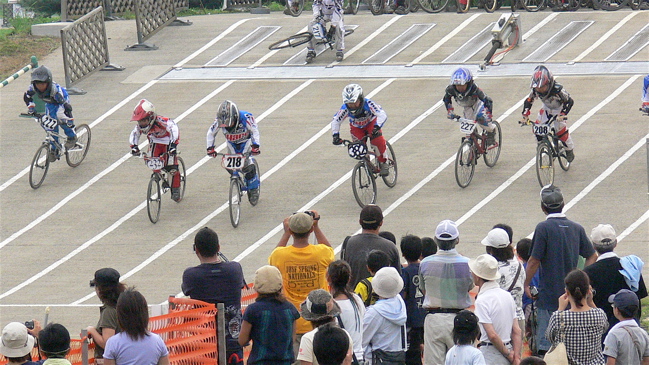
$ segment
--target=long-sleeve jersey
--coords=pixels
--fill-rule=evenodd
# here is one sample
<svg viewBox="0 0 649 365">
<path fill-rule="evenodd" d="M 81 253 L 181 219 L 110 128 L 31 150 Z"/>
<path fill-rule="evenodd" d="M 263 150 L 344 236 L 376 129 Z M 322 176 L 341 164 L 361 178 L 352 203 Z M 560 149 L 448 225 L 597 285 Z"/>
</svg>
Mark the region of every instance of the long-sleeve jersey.
<svg viewBox="0 0 649 365">
<path fill-rule="evenodd" d="M 461 107 L 473 107 L 478 100 L 481 100 L 488 111 L 492 112 L 493 103 L 492 99 L 485 94 L 473 81 L 466 92 L 462 93 L 457 91 L 454 85 L 450 85 L 446 88 L 443 100 L 447 110 L 452 109 L 452 98 L 454 98 Z"/>
<path fill-rule="evenodd" d="M 541 99 L 546 108 L 554 110 L 560 109 L 561 114 L 567 115 L 573 106 L 574 102 L 567 91 L 560 84 L 555 82 L 551 90 L 544 95 L 542 95 L 533 89 L 532 90 L 524 102 L 523 110 L 523 114 L 529 115 L 534 101 L 537 97 Z"/>
<path fill-rule="evenodd" d="M 380 106 L 369 99 L 365 98 L 362 111 L 356 115 L 353 115 L 349 110 L 346 104 L 343 104 L 337 113 L 335 114 L 331 123 L 332 134 L 340 133 L 340 125 L 345 118 L 349 117 L 349 122 L 353 127 L 362 128 L 366 127 L 369 123 L 374 122 L 381 128 L 387 119 L 387 114 Z"/>
<path fill-rule="evenodd" d="M 46 104 L 47 112 L 49 116 L 60 120 L 73 119 L 72 112 L 72 106 L 70 105 L 69 96 L 66 89 L 55 82 L 52 81 L 48 92 L 43 93 L 39 92 L 35 89 L 33 84 L 30 85 L 23 98 L 26 105 L 28 106 L 33 103 L 33 96 L 37 94 Z"/>
<path fill-rule="evenodd" d="M 206 140 L 207 142 L 207 148 L 213 147 L 216 136 L 220 129 L 228 142 L 235 144 L 239 144 L 250 139 L 252 140 L 252 144 L 260 145 L 260 134 L 255 120 L 252 114 L 248 112 L 240 110 L 239 113 L 239 121 L 235 127 L 230 130 L 224 127 L 220 127 L 218 120 L 215 120 L 207 132 Z"/>
<path fill-rule="evenodd" d="M 316 19 L 320 16 L 323 16 L 327 19 L 331 19 L 335 20 L 342 19 L 342 15 L 343 11 L 342 6 L 342 1 L 338 0 L 315 0 L 312 6 L 313 14 L 313 18 Z M 335 17 L 337 19 L 332 19 Z M 336 16 L 333 15 L 336 14 Z"/>
<path fill-rule="evenodd" d="M 160 116 L 157 117 L 150 129 L 148 130 L 147 135 L 150 143 L 168 144 L 173 143 L 178 144 L 179 140 L 179 130 L 177 124 L 172 119 Z M 137 124 L 131 133 L 129 140 L 131 145 L 137 145 L 141 134 L 141 130 Z"/>
</svg>

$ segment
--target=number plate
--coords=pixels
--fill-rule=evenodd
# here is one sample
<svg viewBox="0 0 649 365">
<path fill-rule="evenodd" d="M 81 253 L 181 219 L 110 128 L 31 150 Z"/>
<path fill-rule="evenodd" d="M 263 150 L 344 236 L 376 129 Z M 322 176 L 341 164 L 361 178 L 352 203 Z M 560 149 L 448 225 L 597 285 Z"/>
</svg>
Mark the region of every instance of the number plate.
<svg viewBox="0 0 649 365">
<path fill-rule="evenodd" d="M 476 122 L 474 120 L 470 120 L 462 118 L 459 122 L 460 127 L 460 131 L 465 134 L 470 134 L 474 131 L 476 126 Z"/>
<path fill-rule="evenodd" d="M 544 136 L 548 134 L 549 132 L 549 125 L 545 124 L 534 124 L 533 127 L 533 131 L 535 135 Z"/>
<path fill-rule="evenodd" d="M 164 162 L 162 158 L 156 157 L 148 157 L 150 158 L 145 158 L 145 163 L 150 169 L 155 170 L 161 170 L 164 166 Z"/>
<path fill-rule="evenodd" d="M 243 169 L 245 158 L 243 155 L 239 154 L 235 154 L 233 155 L 224 155 L 222 159 L 222 167 L 228 170 L 234 171 Z"/>
</svg>

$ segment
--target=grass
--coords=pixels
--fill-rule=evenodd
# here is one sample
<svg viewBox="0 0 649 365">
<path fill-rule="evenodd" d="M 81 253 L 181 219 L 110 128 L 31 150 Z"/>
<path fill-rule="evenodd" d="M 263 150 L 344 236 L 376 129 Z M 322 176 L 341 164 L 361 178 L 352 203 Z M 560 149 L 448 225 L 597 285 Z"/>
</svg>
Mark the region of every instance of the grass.
<svg viewBox="0 0 649 365">
<path fill-rule="evenodd" d="M 649 297 L 646 297 L 641 300 L 642 314 L 641 322 L 641 326 L 645 331 L 649 331 Z"/>
<path fill-rule="evenodd" d="M 0 29 L 0 81 L 8 77 L 29 63 L 32 55 L 39 59 L 47 55 L 60 46 L 60 41 L 58 38 L 44 37 L 35 37 L 30 34 L 32 25 L 36 24 L 59 21 L 59 18 L 16 18 L 11 21 L 12 29 Z"/>
</svg>

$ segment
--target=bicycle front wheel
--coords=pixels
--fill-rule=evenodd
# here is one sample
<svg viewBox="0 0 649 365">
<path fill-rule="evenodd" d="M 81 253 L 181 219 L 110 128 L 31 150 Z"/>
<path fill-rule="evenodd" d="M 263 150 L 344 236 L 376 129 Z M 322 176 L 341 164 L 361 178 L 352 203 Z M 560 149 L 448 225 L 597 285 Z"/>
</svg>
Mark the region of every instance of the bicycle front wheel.
<svg viewBox="0 0 649 365">
<path fill-rule="evenodd" d="M 69 166 L 73 167 L 77 167 L 84 160 L 87 153 L 89 149 L 91 141 L 91 130 L 88 125 L 84 124 L 75 127 L 75 132 L 77 137 L 77 141 L 74 147 L 66 150 L 66 161 Z"/>
<path fill-rule="evenodd" d="M 352 187 L 355 198 L 360 207 L 370 204 L 374 204 L 376 201 L 377 189 L 374 175 L 370 172 L 366 164 L 360 161 L 354 168 L 352 176 Z"/>
<path fill-rule="evenodd" d="M 448 4 L 449 0 L 418 0 L 421 8 L 425 11 L 429 13 L 437 13 L 441 12 L 445 10 Z"/>
<path fill-rule="evenodd" d="M 179 202 L 183 200 L 185 190 L 186 182 L 186 170 L 184 162 L 182 158 L 178 156 L 177 158 L 178 162 L 178 172 L 176 173 L 180 174 L 180 198 L 175 202 Z"/>
<path fill-rule="evenodd" d="M 161 207 L 161 200 L 162 194 L 160 182 L 160 177 L 157 173 L 153 173 L 151 177 L 148 185 L 147 196 L 147 210 L 150 221 L 155 224 L 159 218 Z"/>
<path fill-rule="evenodd" d="M 238 177 L 234 177 L 230 179 L 229 200 L 229 206 L 230 220 L 233 227 L 235 228 L 239 225 L 240 219 L 240 209 L 242 193 L 241 192 L 241 187 L 239 183 Z"/>
<path fill-rule="evenodd" d="M 389 174 L 386 176 L 382 176 L 383 181 L 387 186 L 391 188 L 396 185 L 398 175 L 397 162 L 396 156 L 392 147 L 390 143 L 386 142 L 387 151 L 388 153 L 388 157 L 386 163 L 388 164 Z"/>
<path fill-rule="evenodd" d="M 49 159 L 49 155 L 50 147 L 48 143 L 43 143 L 37 150 L 36 154 L 35 154 L 30 167 L 29 181 L 30 185 L 33 189 L 37 189 L 40 187 L 44 180 L 48 171 L 50 163 Z"/>
<path fill-rule="evenodd" d="M 536 169 L 538 181 L 541 187 L 548 185 L 553 184 L 554 178 L 554 171 L 552 151 L 550 147 L 547 143 L 543 142 L 538 145 L 537 149 L 536 158 Z"/>
<path fill-rule="evenodd" d="M 546 5 L 546 0 L 522 0 L 521 4 L 522 4 L 526 11 L 531 12 L 537 12 L 537 11 L 545 9 Z"/>
<path fill-rule="evenodd" d="M 313 34 L 309 32 L 302 32 L 304 33 L 299 33 L 287 38 L 271 44 L 269 47 L 270 50 L 275 50 L 282 49 L 290 47 L 296 47 L 306 43 L 310 41 L 313 36 Z"/>
<path fill-rule="evenodd" d="M 456 156 L 455 167 L 455 175 L 456 181 L 461 188 L 466 188 L 470 183 L 474 174 L 475 168 L 475 156 L 476 152 L 473 145 L 469 140 L 464 140 L 461 144 Z"/>
<path fill-rule="evenodd" d="M 457 7 L 457 11 L 461 13 L 465 13 L 469 11 L 471 0 L 456 0 Z M 485 0 L 488 1 L 494 1 L 495 3 L 495 0 Z"/>
<path fill-rule="evenodd" d="M 493 121 L 495 127 L 494 131 L 496 135 L 494 137 L 495 143 L 486 147 L 486 151 L 484 157 L 485 164 L 489 167 L 493 167 L 498 160 L 500 154 L 502 141 L 501 130 L 500 124 L 496 121 Z"/>
<path fill-rule="evenodd" d="M 384 11 L 385 0 L 368 0 L 370 10 L 373 15 L 380 15 L 384 13 L 383 9 Z"/>
</svg>

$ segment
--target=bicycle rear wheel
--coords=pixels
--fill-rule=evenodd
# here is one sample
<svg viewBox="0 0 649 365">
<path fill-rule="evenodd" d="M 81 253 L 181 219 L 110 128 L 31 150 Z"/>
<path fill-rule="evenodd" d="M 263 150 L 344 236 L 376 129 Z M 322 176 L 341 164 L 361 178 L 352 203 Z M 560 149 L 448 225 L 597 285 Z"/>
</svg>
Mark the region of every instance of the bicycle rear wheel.
<svg viewBox="0 0 649 365">
<path fill-rule="evenodd" d="M 275 50 L 282 49 L 290 47 L 296 47 L 306 43 L 310 41 L 313 36 L 313 34 L 309 32 L 302 32 L 304 33 L 299 33 L 287 38 L 271 44 L 269 47 L 270 50 Z"/>
<path fill-rule="evenodd" d="M 484 157 L 485 164 L 489 167 L 493 167 L 498 160 L 501 149 L 502 138 L 501 133 L 501 129 L 500 124 L 496 121 L 492 121 L 496 127 L 494 132 L 496 133 L 495 138 L 495 144 L 486 147 L 486 151 Z"/>
<path fill-rule="evenodd" d="M 235 228 L 239 225 L 240 219 L 240 207 L 242 194 L 241 191 L 241 187 L 239 183 L 238 177 L 233 176 L 230 181 L 229 198 L 229 209 L 231 224 Z"/>
<path fill-rule="evenodd" d="M 396 185 L 398 175 L 397 162 L 396 156 L 392 147 L 390 143 L 386 142 L 387 151 L 388 153 L 388 157 L 386 162 L 389 167 L 389 175 L 385 176 L 382 176 L 383 181 L 387 186 L 391 188 Z"/>
<path fill-rule="evenodd" d="M 475 168 L 475 154 L 476 152 L 473 145 L 469 140 L 464 140 L 461 144 L 456 156 L 455 167 L 455 173 L 456 181 L 461 188 L 466 188 L 470 183 L 474 174 Z"/>
<path fill-rule="evenodd" d="M 360 161 L 353 169 L 352 180 L 352 187 L 355 198 L 360 207 L 370 204 L 374 204 L 376 201 L 377 189 L 374 175 L 370 172 L 366 164 Z"/>
<path fill-rule="evenodd" d="M 349 14 L 356 15 L 360 6 L 360 0 L 344 0 L 343 5 L 344 14 Z"/>
<path fill-rule="evenodd" d="M 541 187 L 548 185 L 553 184 L 554 178 L 554 173 L 553 158 L 551 149 L 549 145 L 544 142 L 540 142 L 537 148 L 536 159 L 536 169 L 538 181 Z"/>
<path fill-rule="evenodd" d="M 381 15 L 385 12 L 384 11 L 385 0 L 368 0 L 370 10 L 373 15 Z"/>
<path fill-rule="evenodd" d="M 565 148 L 560 141 L 557 140 L 556 143 L 557 145 L 555 149 L 557 152 L 557 158 L 559 162 L 560 167 L 565 171 L 568 171 L 571 163 L 567 160 L 566 152 Z"/>
<path fill-rule="evenodd" d="M 74 147 L 70 149 L 66 150 L 66 161 L 69 166 L 73 167 L 77 167 L 84 159 L 89 149 L 91 141 L 91 131 L 88 125 L 84 124 L 75 127 L 75 132 L 77 137 L 77 141 Z"/>
<path fill-rule="evenodd" d="M 522 0 L 522 4 L 525 10 L 529 12 L 536 12 L 540 10 L 542 10 L 546 8 L 546 0 Z"/>
<path fill-rule="evenodd" d="M 177 158 L 178 162 L 178 172 L 176 173 L 180 174 L 180 198 L 175 202 L 179 202 L 183 200 L 185 190 L 186 182 L 186 170 L 184 162 L 182 158 L 178 156 Z"/>
<path fill-rule="evenodd" d="M 37 151 L 33 158 L 30 168 L 29 180 L 30 186 L 34 189 L 38 189 L 44 181 L 50 165 L 49 156 L 50 147 L 48 143 L 43 143 L 37 150 Z"/>
<path fill-rule="evenodd" d="M 420 5 L 423 10 L 429 13 L 437 13 L 441 12 L 445 10 L 448 4 L 449 0 L 418 0 Z"/>
<path fill-rule="evenodd" d="M 150 221 L 155 224 L 159 219 L 160 212 L 161 208 L 161 200 L 162 194 L 160 182 L 161 177 L 156 173 L 152 173 L 148 186 L 147 195 L 147 210 Z"/>
</svg>

